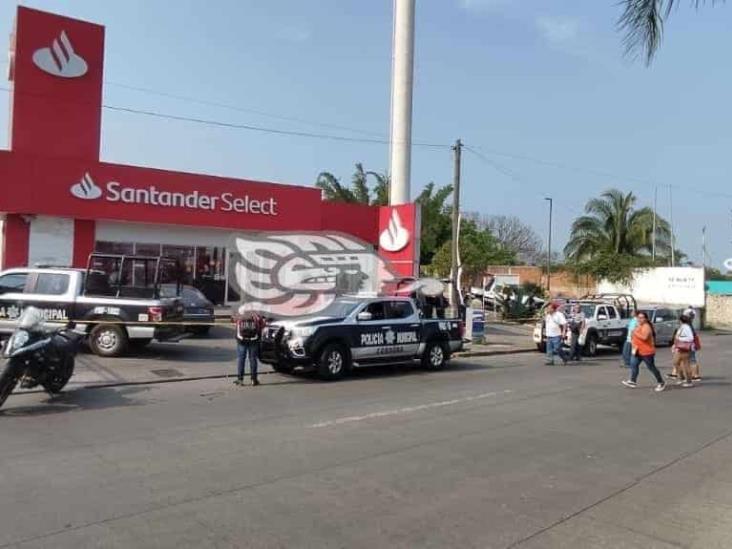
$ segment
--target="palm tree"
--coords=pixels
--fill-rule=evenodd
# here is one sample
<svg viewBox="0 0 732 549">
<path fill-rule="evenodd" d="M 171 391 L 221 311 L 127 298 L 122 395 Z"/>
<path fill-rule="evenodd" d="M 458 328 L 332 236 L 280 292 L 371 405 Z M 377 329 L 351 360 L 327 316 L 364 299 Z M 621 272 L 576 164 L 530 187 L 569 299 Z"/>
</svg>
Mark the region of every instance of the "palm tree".
<svg viewBox="0 0 732 549">
<path fill-rule="evenodd" d="M 634 257 L 650 257 L 653 245 L 653 209 L 646 207 L 635 210 L 636 196 L 632 193 L 625 194 L 616 188 L 603 193 L 600 198 L 591 199 L 585 206 L 586 215 L 577 218 L 572 225 L 570 239 L 564 250 L 565 254 L 569 259 L 579 262 L 587 260 L 602 254 L 617 255 L 626 255 Z M 658 258 L 670 256 L 671 244 L 671 231 L 669 223 L 660 216 L 656 216 L 656 253 Z"/>
<path fill-rule="evenodd" d="M 634 55 L 641 51 L 648 65 L 651 61 L 660 44 L 662 38 L 664 21 L 669 17 L 673 8 L 678 5 L 679 0 L 623 0 L 624 10 L 617 25 L 625 32 L 624 42 L 627 54 Z M 725 0 L 690 0 L 691 4 L 697 8 L 706 3 L 714 4 Z"/>
<path fill-rule="evenodd" d="M 387 205 L 390 180 L 388 175 L 370 171 L 365 171 L 361 163 L 357 163 L 352 178 L 351 187 L 346 187 L 341 184 L 339 179 L 329 172 L 321 172 L 316 179 L 315 186 L 321 189 L 326 200 L 375 205 Z M 369 177 L 375 178 L 376 182 L 372 192 L 369 186 L 368 181 Z M 373 199 L 371 196 L 373 191 Z"/>
</svg>

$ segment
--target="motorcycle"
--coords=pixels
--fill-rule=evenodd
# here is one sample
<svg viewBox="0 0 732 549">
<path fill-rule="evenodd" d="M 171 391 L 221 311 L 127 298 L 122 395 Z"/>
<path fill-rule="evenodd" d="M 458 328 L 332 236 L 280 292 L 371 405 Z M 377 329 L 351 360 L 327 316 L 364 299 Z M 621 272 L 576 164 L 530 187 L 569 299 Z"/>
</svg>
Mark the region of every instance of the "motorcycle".
<svg viewBox="0 0 732 549">
<path fill-rule="evenodd" d="M 59 394 L 73 375 L 77 350 L 83 335 L 74 331 L 75 323 L 69 322 L 65 327 L 50 331 L 46 329 L 44 316 L 41 311 L 33 307 L 27 307 L 21 316 L 17 328 L 2 349 L 2 355 L 7 361 L 0 377 L 0 408 L 20 381 L 22 388 L 31 388 L 41 385 L 48 394 Z"/>
</svg>

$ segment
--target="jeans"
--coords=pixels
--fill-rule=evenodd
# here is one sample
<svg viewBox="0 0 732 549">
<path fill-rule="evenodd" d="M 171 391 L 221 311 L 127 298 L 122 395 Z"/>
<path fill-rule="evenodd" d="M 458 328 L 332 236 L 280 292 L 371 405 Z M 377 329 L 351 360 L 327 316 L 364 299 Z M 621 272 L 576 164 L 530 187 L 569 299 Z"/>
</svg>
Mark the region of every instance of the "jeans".
<svg viewBox="0 0 732 549">
<path fill-rule="evenodd" d="M 632 343 L 626 340 L 623 346 L 622 352 L 623 362 L 625 366 L 629 368 L 631 366 L 632 352 Z"/>
<path fill-rule="evenodd" d="M 559 356 L 563 362 L 566 362 L 567 360 L 562 344 L 562 336 L 555 336 L 551 337 L 547 337 L 546 346 L 546 361 L 549 365 L 554 363 L 554 356 L 555 354 Z"/>
<path fill-rule="evenodd" d="M 579 340 L 580 334 L 579 332 L 571 332 L 570 359 L 580 361 L 581 359 L 581 348 L 579 344 Z"/>
<path fill-rule="evenodd" d="M 245 366 L 248 357 L 251 373 L 251 378 L 253 381 L 257 380 L 258 356 L 258 341 L 248 342 L 243 342 L 237 341 L 237 353 L 238 363 L 237 376 L 239 380 L 243 380 L 245 373 Z"/>
<path fill-rule="evenodd" d="M 630 361 L 631 375 L 630 377 L 631 381 L 636 382 L 639 374 L 639 366 L 642 361 L 645 364 L 648 369 L 654 376 L 659 384 L 663 384 L 665 382 L 655 364 L 655 355 L 632 355 Z"/>
</svg>

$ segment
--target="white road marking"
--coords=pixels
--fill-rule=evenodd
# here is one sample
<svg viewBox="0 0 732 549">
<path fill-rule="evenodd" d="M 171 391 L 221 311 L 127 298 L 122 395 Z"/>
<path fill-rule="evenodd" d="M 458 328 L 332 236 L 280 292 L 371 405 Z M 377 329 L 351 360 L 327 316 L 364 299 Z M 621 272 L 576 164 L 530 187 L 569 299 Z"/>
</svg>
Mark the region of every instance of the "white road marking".
<svg viewBox="0 0 732 549">
<path fill-rule="evenodd" d="M 488 398 L 496 396 L 500 394 L 507 394 L 512 393 L 512 390 L 505 390 L 501 392 L 491 392 L 455 399 L 428 403 L 420 405 L 381 411 L 359 416 L 349 416 L 314 424 L 307 426 L 310 428 L 319 428 L 328 427 L 367 420 L 412 413 L 419 411 L 449 406 Z"/>
</svg>

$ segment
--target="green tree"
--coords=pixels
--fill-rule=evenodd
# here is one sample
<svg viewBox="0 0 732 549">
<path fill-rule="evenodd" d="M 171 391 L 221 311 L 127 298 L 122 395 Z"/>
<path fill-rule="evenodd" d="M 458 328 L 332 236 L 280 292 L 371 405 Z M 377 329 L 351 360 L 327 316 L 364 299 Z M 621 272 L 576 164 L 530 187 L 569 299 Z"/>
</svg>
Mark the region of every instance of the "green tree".
<svg viewBox="0 0 732 549">
<path fill-rule="evenodd" d="M 493 236 L 488 229 L 482 229 L 472 220 L 461 220 L 459 248 L 463 279 L 468 280 L 482 276 L 489 264 L 511 264 L 516 262 L 516 255 L 504 249 Z M 441 277 L 449 276 L 451 265 L 451 244 L 449 240 L 441 245 L 435 254 L 430 269 L 433 275 Z"/>
<path fill-rule="evenodd" d="M 653 210 L 647 207 L 635 209 L 636 198 L 633 193 L 623 194 L 620 190 L 612 189 L 603 193 L 600 198 L 591 199 L 585 206 L 586 215 L 580 216 L 573 222 L 569 241 L 564 249 L 565 254 L 572 262 L 578 263 L 602 256 L 625 255 L 632 257 L 649 257 L 652 251 L 653 241 Z M 661 259 L 669 256 L 671 249 L 671 229 L 667 221 L 658 215 L 656 221 L 656 256 Z"/>
<path fill-rule="evenodd" d="M 354 203 L 377 205 L 388 205 L 389 181 L 388 175 L 370 171 L 365 171 L 361 163 L 356 163 L 350 187 L 342 185 L 339 179 L 330 172 L 321 172 L 316 179 L 315 186 L 323 191 L 326 200 Z M 376 180 L 372 190 L 369 185 L 369 176 Z"/>
<path fill-rule="evenodd" d="M 434 255 L 443 244 L 451 239 L 452 230 L 450 208 L 447 204 L 447 200 L 452 193 L 452 185 L 436 188 L 434 182 L 429 182 L 421 192 L 416 200 L 421 209 L 421 222 L 420 261 L 421 265 L 428 265 L 432 263 Z"/>
<path fill-rule="evenodd" d="M 624 8 L 618 24 L 625 33 L 624 42 L 627 53 L 633 55 L 641 53 L 649 65 L 660 45 L 662 37 L 664 22 L 672 14 L 672 9 L 679 4 L 679 0 L 622 0 Z M 712 4 L 719 3 L 719 0 L 690 0 L 691 4 L 697 8 L 706 3 Z"/>
</svg>

